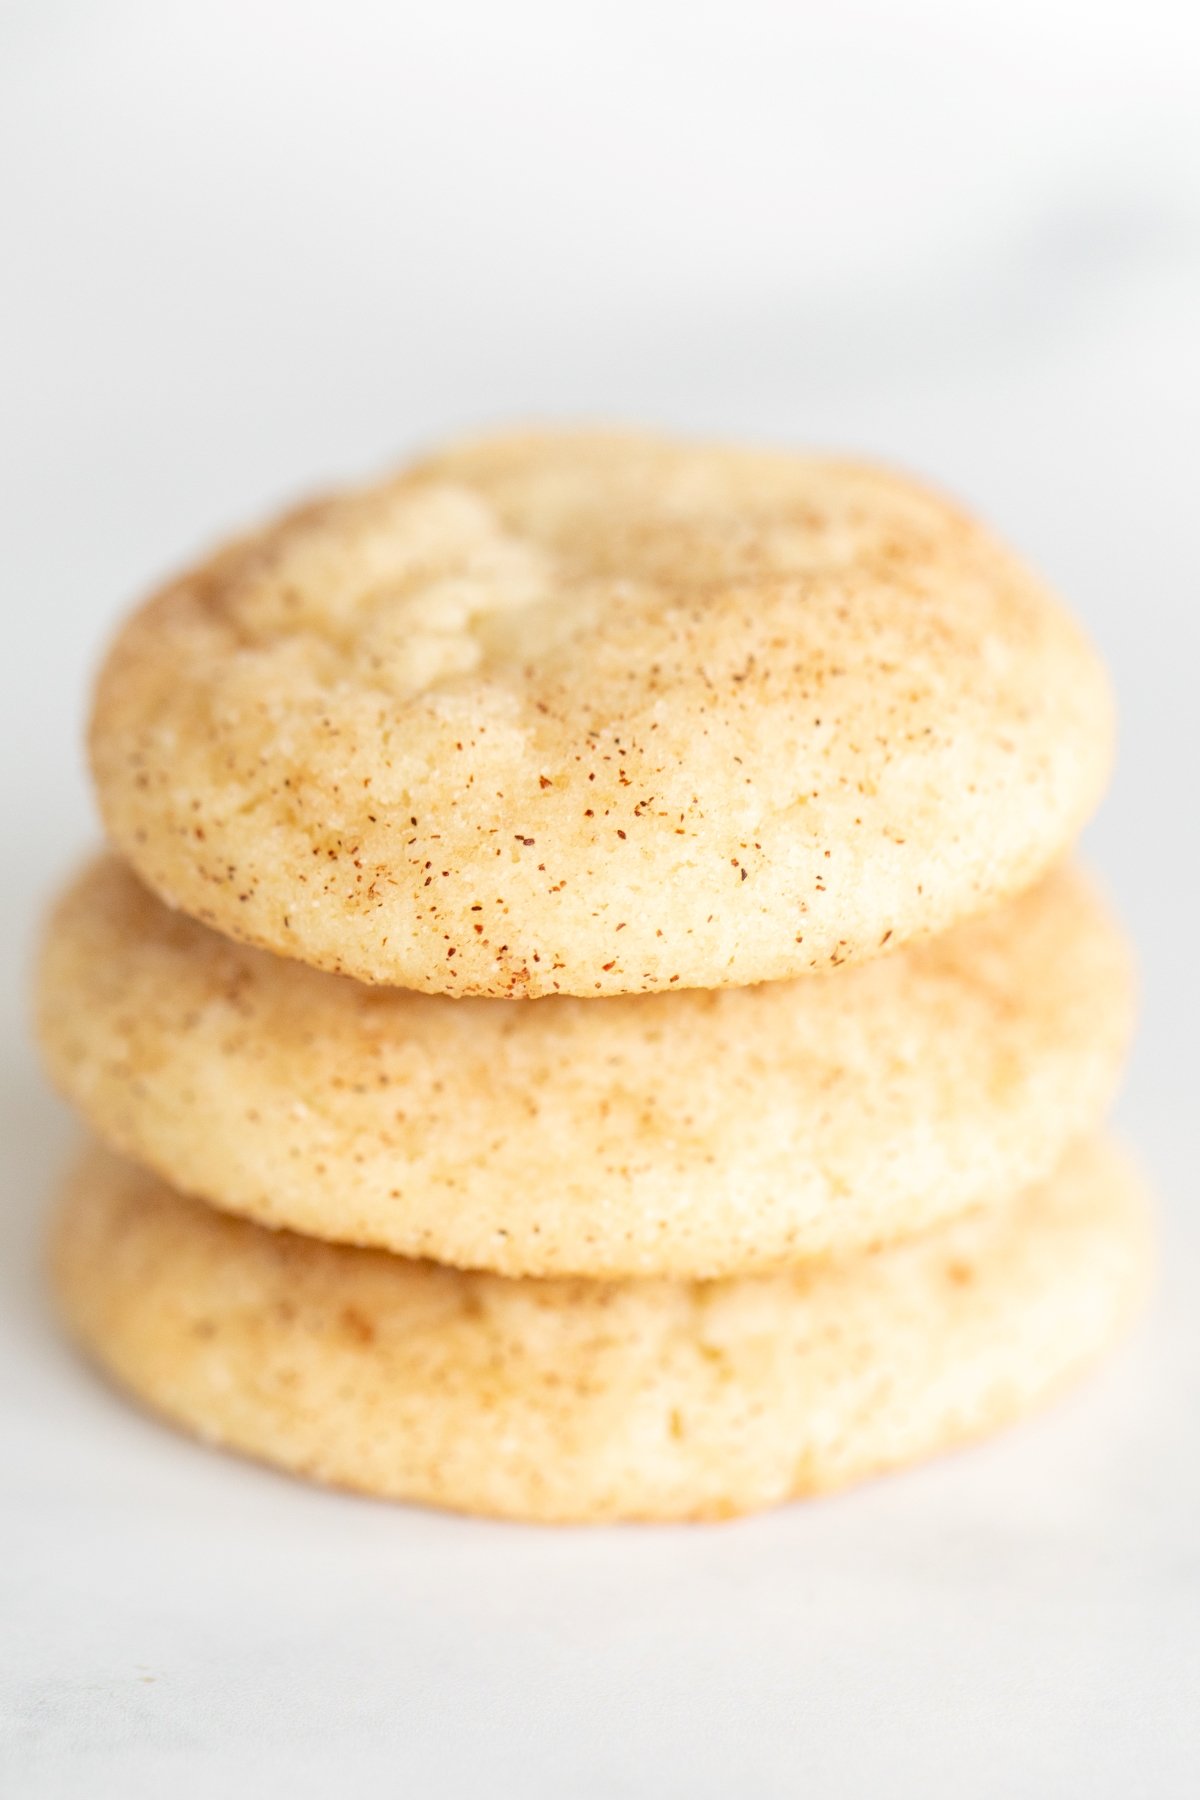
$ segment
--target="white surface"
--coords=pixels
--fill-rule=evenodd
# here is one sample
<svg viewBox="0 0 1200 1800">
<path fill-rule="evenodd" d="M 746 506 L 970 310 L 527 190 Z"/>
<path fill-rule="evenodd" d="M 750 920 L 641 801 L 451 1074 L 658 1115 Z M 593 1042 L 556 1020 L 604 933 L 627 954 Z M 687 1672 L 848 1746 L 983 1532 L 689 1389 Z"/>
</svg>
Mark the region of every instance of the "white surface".
<svg viewBox="0 0 1200 1800">
<path fill-rule="evenodd" d="M 0 10 L 0 168 L 3 172 L 4 857 L 0 939 L 5 957 L 0 1789 L 15 1796 L 438 1796 L 1191 1795 L 1200 1790 L 1200 1365 L 1195 1194 L 1198 577 L 1196 501 L 1200 431 L 1200 25 L 1190 4 L 678 4 L 401 6 L 32 0 Z M 1145 1026 L 1120 1116 L 1162 1192 L 1166 1271 L 1155 1313 L 1131 1349 L 1071 1403 L 991 1446 L 848 1497 L 721 1529 L 558 1533 L 496 1527 L 331 1497 L 207 1453 L 126 1409 L 56 1339 L 37 1282 L 39 1220 L 71 1127 L 41 1087 L 25 1044 L 23 988 L 34 915 L 47 889 L 94 831 L 78 750 L 86 674 L 121 606 L 209 537 L 314 481 L 373 468 L 425 436 L 509 414 L 591 414 L 869 449 L 921 467 L 962 492 L 1061 584 L 1112 658 L 1124 707 L 1122 769 L 1090 845 L 1141 942 Z"/>
</svg>

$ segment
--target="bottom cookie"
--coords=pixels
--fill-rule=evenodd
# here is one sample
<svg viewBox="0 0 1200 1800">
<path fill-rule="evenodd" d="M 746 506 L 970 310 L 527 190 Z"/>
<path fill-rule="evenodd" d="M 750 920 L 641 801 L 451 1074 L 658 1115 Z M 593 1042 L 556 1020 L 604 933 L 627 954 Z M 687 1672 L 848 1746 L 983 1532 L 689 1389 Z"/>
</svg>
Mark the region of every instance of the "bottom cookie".
<svg viewBox="0 0 1200 1800">
<path fill-rule="evenodd" d="M 1093 1360 L 1119 1332 L 1145 1290 L 1150 1238 L 1140 1186 L 1120 1156 L 1104 1143 L 1078 1147 L 1055 1176 L 1007 1205 L 867 1256 L 778 1274 L 710 1282 L 510 1280 L 272 1232 L 177 1195 L 151 1174 L 93 1148 L 72 1176 L 53 1236 L 53 1274 L 62 1308 L 74 1333 L 102 1366 L 150 1406 L 202 1436 L 305 1476 L 384 1496 L 521 1519 L 559 1521 L 719 1517 L 755 1510 L 904 1464 L 984 1434 L 1028 1411 Z"/>
</svg>

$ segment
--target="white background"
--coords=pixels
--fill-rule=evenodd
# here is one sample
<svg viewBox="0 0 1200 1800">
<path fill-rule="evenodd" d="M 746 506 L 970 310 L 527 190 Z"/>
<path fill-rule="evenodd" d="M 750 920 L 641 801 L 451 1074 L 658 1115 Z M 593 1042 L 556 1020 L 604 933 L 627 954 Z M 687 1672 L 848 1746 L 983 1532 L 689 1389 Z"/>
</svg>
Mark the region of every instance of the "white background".
<svg viewBox="0 0 1200 1800">
<path fill-rule="evenodd" d="M 1200 13 L 1187 2 L 609 3 L 29 0 L 0 5 L 2 676 L 3 1224 L 0 1787 L 15 1796 L 440 1796 L 1191 1795 L 1200 1790 L 1200 1358 L 1196 1194 L 1200 373 Z M 72 1128 L 41 1086 L 25 1041 L 25 985 L 36 909 L 95 829 L 79 752 L 87 676 L 121 608 L 212 537 L 315 483 L 371 471 L 421 441 L 481 421 L 589 415 L 871 451 L 916 466 L 957 489 L 1059 583 L 1112 659 L 1124 710 L 1121 772 L 1089 845 L 1138 938 L 1145 971 L 1145 1026 L 1120 1114 L 1163 1198 L 1164 1274 L 1154 1313 L 1128 1352 L 1074 1400 L 996 1444 L 843 1498 L 720 1529 L 553 1533 L 472 1523 L 315 1492 L 184 1443 L 118 1402 L 54 1336 L 36 1272 L 40 1219 Z"/>
</svg>

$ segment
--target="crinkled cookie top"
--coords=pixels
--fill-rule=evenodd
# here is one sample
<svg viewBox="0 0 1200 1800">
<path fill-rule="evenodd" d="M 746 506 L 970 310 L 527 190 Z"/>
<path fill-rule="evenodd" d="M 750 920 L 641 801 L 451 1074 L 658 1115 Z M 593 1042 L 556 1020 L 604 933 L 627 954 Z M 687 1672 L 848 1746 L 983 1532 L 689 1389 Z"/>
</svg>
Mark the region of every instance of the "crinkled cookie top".
<svg viewBox="0 0 1200 1800">
<path fill-rule="evenodd" d="M 836 965 L 944 926 L 1030 884 L 1075 836 L 1100 795 L 1110 758 L 1111 696 L 1096 655 L 1059 605 L 998 543 L 946 501 L 895 475 L 846 463 L 615 435 L 540 433 L 452 448 L 373 488 L 315 503 L 222 551 L 151 600 L 121 631 L 99 680 L 90 744 L 104 818 L 114 842 L 163 898 L 232 936 L 361 979 L 460 995 L 596 994 L 754 983 Z"/>
</svg>

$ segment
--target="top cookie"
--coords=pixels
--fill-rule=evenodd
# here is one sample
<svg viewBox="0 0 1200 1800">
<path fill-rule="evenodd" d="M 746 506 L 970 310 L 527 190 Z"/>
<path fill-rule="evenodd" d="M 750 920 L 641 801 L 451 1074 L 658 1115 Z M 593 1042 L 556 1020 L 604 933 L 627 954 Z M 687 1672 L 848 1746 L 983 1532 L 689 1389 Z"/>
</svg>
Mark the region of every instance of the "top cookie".
<svg viewBox="0 0 1200 1800">
<path fill-rule="evenodd" d="M 151 600 L 120 633 L 98 681 L 90 748 L 105 821 L 114 841 L 162 897 L 234 937 L 362 979 L 460 995 L 598 994 L 753 983 L 841 963 L 947 925 L 1029 885 L 1074 837 L 1102 791 L 1111 752 L 1111 696 L 1097 656 L 1055 601 L 997 542 L 945 501 L 894 475 L 851 464 L 604 434 L 529 434 L 454 448 L 377 487 L 311 505 L 222 551 Z"/>
</svg>

